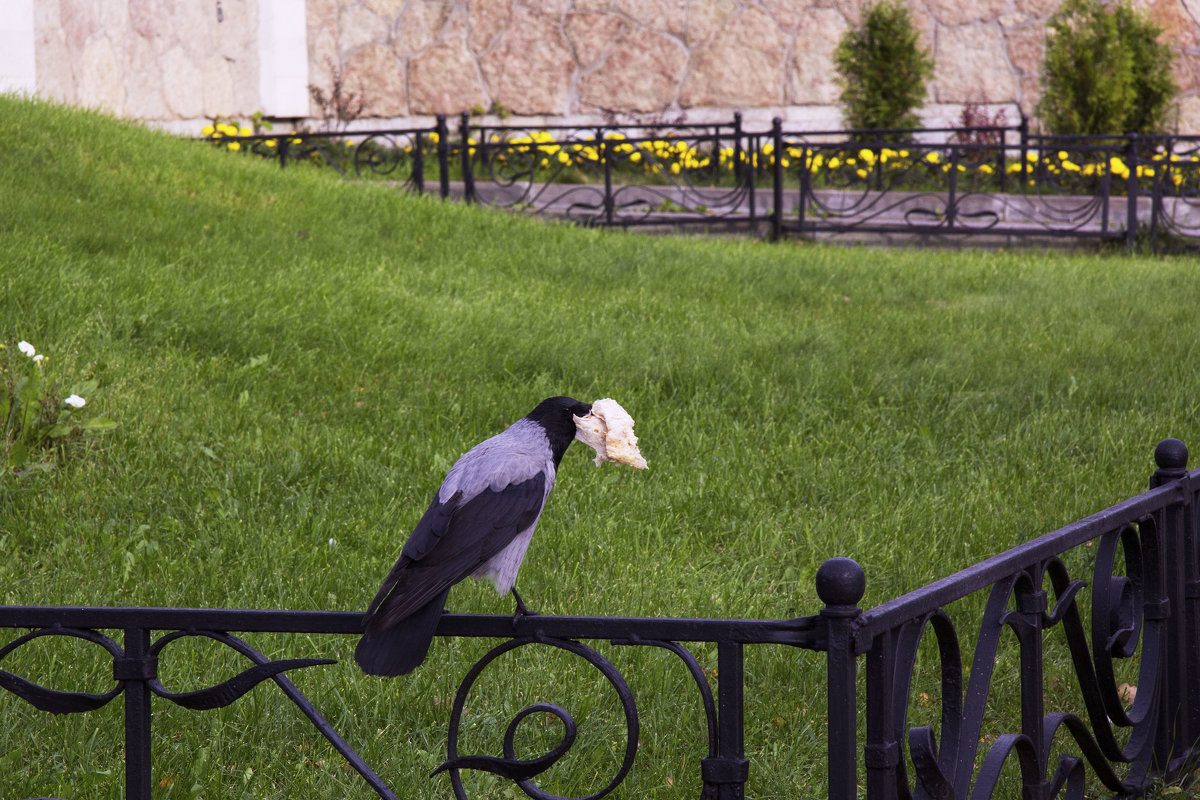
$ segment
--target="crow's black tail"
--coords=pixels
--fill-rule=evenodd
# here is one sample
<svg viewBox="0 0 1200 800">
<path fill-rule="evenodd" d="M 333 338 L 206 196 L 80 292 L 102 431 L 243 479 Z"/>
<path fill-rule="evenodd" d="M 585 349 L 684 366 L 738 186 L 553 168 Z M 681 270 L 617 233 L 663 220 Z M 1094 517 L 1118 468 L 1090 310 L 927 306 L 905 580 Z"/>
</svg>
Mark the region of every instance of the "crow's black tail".
<svg viewBox="0 0 1200 800">
<path fill-rule="evenodd" d="M 449 592 L 448 588 L 424 606 L 391 628 L 363 636 L 356 647 L 355 660 L 366 674 L 392 677 L 412 672 L 424 661 L 438 624 L 442 615 Z"/>
</svg>

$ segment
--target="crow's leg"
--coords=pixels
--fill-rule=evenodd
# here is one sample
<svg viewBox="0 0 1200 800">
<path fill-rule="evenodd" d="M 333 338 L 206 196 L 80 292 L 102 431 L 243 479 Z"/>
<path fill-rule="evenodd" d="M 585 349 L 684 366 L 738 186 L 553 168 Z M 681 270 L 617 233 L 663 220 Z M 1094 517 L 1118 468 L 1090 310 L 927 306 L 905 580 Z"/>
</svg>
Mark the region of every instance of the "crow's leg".
<svg viewBox="0 0 1200 800">
<path fill-rule="evenodd" d="M 523 600 L 517 591 L 514 584 L 511 592 L 515 599 L 516 603 L 516 610 L 513 619 L 514 626 L 519 619 L 525 616 L 535 616 L 538 612 L 531 611 L 525 604 Z"/>
</svg>

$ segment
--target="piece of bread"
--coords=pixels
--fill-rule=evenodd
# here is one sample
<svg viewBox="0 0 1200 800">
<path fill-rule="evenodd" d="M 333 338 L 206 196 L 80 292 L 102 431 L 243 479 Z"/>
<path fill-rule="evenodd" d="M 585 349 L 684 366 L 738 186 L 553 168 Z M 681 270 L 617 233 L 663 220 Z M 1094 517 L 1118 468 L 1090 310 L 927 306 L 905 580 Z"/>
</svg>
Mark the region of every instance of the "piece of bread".
<svg viewBox="0 0 1200 800">
<path fill-rule="evenodd" d="M 616 401 L 610 398 L 594 401 L 591 413 L 583 417 L 574 416 L 577 432 L 575 437 L 594 449 L 596 453 L 594 463 L 598 466 L 604 461 L 611 461 L 625 464 L 638 469 L 647 469 L 647 463 L 637 447 L 637 437 L 633 432 L 633 419 Z"/>
</svg>

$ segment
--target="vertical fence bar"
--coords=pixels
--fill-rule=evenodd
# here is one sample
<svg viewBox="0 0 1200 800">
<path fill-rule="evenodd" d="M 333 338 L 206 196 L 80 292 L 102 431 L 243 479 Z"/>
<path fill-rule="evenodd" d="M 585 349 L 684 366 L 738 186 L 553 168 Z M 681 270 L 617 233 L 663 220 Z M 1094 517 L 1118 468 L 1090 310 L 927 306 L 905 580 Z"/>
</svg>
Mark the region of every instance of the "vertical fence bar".
<svg viewBox="0 0 1200 800">
<path fill-rule="evenodd" d="M 1192 549 L 1185 523 L 1185 503 L 1175 503 L 1162 510 L 1156 520 L 1165 556 L 1164 584 L 1170 612 L 1166 622 L 1162 679 L 1164 694 L 1155 752 L 1155 770 L 1166 776 L 1172 771 L 1172 762 L 1192 749 L 1195 737 L 1192 722 L 1197 712 L 1186 702 L 1193 691 L 1189 685 L 1189 657 L 1195 657 L 1196 642 L 1188 640 L 1188 596 L 1195 588 L 1190 578 L 1196 573 L 1194 565 L 1186 563 Z M 1159 443 L 1154 453 L 1157 469 L 1151 478 L 1151 489 L 1186 476 L 1188 452 L 1183 442 L 1177 439 L 1166 439 Z"/>
<path fill-rule="evenodd" d="M 1001 193 L 1007 192 L 1007 150 L 1008 142 L 1007 138 L 1008 128 L 1002 128 L 1000 131 L 1000 141 L 997 156 L 997 173 L 999 180 L 999 189 Z"/>
<path fill-rule="evenodd" d="M 958 200 L 957 193 L 958 170 L 960 155 L 960 149 L 956 146 L 950 146 L 949 181 L 946 211 L 946 222 L 948 230 L 953 230 L 957 220 L 957 204 Z"/>
<path fill-rule="evenodd" d="M 605 224 L 611 227 L 614 223 L 614 213 L 615 205 L 613 189 L 611 140 L 599 133 L 602 144 L 601 150 L 604 170 L 604 204 Z"/>
<path fill-rule="evenodd" d="M 735 112 L 733 122 L 733 174 L 735 186 L 742 186 L 743 171 L 742 156 L 744 151 L 742 139 L 742 116 L 741 112 Z"/>
<path fill-rule="evenodd" d="M 873 800 L 895 800 L 899 797 L 898 774 L 902 747 L 894 738 L 896 724 L 894 678 L 896 666 L 896 647 L 894 634 L 889 631 L 875 637 L 866 656 L 866 742 L 864 748 L 866 795 Z"/>
<path fill-rule="evenodd" d="M 425 189 L 424 174 L 424 157 L 423 136 L 418 132 L 414 138 L 415 142 L 413 152 L 414 160 L 412 174 L 413 183 L 418 195 L 424 194 Z"/>
<path fill-rule="evenodd" d="M 151 674 L 144 668 L 153 662 L 150 653 L 150 633 L 147 629 L 133 628 L 124 630 L 124 658 L 114 662 L 114 678 L 123 682 L 123 692 L 125 719 L 125 772 L 126 800 L 150 800 L 152 782 L 151 759 L 151 692 L 148 681 Z"/>
<path fill-rule="evenodd" d="M 1028 115 L 1022 114 L 1021 121 L 1019 127 L 1019 138 L 1020 146 L 1019 153 L 1021 169 L 1021 188 L 1024 189 L 1026 185 L 1028 164 L 1029 140 L 1029 120 Z"/>
<path fill-rule="evenodd" d="M 740 642 L 719 642 L 718 647 L 718 747 L 719 759 L 706 777 L 708 781 L 717 785 L 717 800 L 741 800 L 745 795 L 745 783 L 748 773 L 748 763 L 744 757 L 743 646 Z"/>
<path fill-rule="evenodd" d="M 747 147 L 744 156 L 746 162 L 743 166 L 746 186 L 749 193 L 749 211 L 751 228 L 757 231 L 757 194 L 756 187 L 757 157 L 759 150 L 758 136 L 751 134 L 747 136 Z"/>
<path fill-rule="evenodd" d="M 854 623 L 862 611 L 857 605 L 865 592 L 865 573 L 856 562 L 847 558 L 832 558 L 823 563 L 816 575 L 816 592 L 825 605 L 819 613 L 826 621 L 828 633 L 827 669 L 828 737 L 828 799 L 833 800 L 855 800 L 857 796 L 857 694 L 856 657 L 853 631 Z"/>
<path fill-rule="evenodd" d="M 435 134 L 437 137 L 436 150 L 439 167 L 440 196 L 443 200 L 449 197 L 450 191 L 448 142 L 448 128 L 446 122 L 446 115 L 438 114 L 436 118 Z"/>
<path fill-rule="evenodd" d="M 462 177 L 464 188 L 464 202 L 471 203 L 476 200 L 473 176 L 470 140 L 470 120 L 468 112 L 462 112 L 460 116 L 460 123 L 459 127 L 461 146 L 461 159 Z"/>
<path fill-rule="evenodd" d="M 774 162 L 773 169 L 773 208 L 771 214 L 770 241 L 779 241 L 782 237 L 783 226 L 784 170 L 783 164 L 784 155 L 781 118 L 775 117 L 772 121 L 772 134 Z"/>
<path fill-rule="evenodd" d="M 1126 225 L 1126 247 L 1131 253 L 1136 247 L 1137 228 L 1138 180 L 1137 171 L 1137 134 L 1130 134 L 1125 148 L 1126 164 L 1128 171 L 1128 177 L 1126 181 L 1127 214 Z"/>
</svg>

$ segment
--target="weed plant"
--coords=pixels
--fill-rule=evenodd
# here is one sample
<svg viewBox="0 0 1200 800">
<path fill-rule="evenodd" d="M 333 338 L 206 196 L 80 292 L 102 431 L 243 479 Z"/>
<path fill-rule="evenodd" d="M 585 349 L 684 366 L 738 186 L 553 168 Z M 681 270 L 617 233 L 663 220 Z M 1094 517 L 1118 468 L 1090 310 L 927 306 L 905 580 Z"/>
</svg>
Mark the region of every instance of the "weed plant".
<svg viewBox="0 0 1200 800">
<path fill-rule="evenodd" d="M 519 581 L 525 598 L 541 613 L 786 618 L 818 611 L 813 575 L 827 557 L 853 556 L 867 571 L 866 608 L 1143 490 L 1156 441 L 1169 435 L 1200 443 L 1200 381 L 1193 366 L 1200 296 L 1192 262 L 1031 251 L 945 253 L 654 237 L 571 228 L 338 180 L 332 171 L 284 170 L 88 113 L 0 97 L 0 332 L 56 354 L 67 373 L 91 375 L 115 428 L 54 470 L 0 483 L 0 598 L 6 603 L 359 610 L 366 605 L 453 459 L 551 394 L 617 398 L 636 418 L 648 472 L 593 466 L 583 447 L 569 451 Z M 196 713 L 155 701 L 154 778 L 156 797 L 370 798 L 370 791 L 269 682 L 226 710 Z M 446 778 L 427 778 L 443 757 L 448 710 L 460 678 L 494 642 L 440 639 L 417 674 L 388 682 L 361 676 L 351 659 L 355 638 L 256 635 L 246 638 L 272 658 L 333 657 L 339 664 L 295 672 L 292 679 L 403 797 L 448 797 Z M 539 699 L 567 706 L 580 722 L 580 742 L 540 783 L 555 793 L 583 795 L 608 783 L 624 744 L 615 698 L 576 660 L 521 651 L 481 684 L 470 705 L 462 751 L 496 754 L 513 711 Z M 820 796 L 824 791 L 824 665 L 819 655 L 780 647 L 747 647 L 746 735 L 751 797 Z M 0 692 L 0 796 L 121 797 L 121 702 L 91 714 L 49 717 Z M 623 796 L 696 796 L 705 721 L 688 674 L 670 654 L 594 643 L 627 676 L 643 714 L 639 754 Z M 102 692 L 111 687 L 111 662 L 90 644 L 48 636 L 3 658 L 3 669 L 57 689 Z M 163 652 L 162 683 L 175 692 L 228 679 L 247 663 L 212 643 L 187 640 Z M 1015 729 L 1016 648 L 1008 648 L 994 691 L 996 724 Z M 509 613 L 510 600 L 472 582 L 450 593 L 453 612 Z M 532 758 L 557 741 L 556 727 L 522 726 L 518 752 Z M 517 788 L 468 774 L 472 796 L 517 797 Z M 701 645 L 694 651 L 714 680 L 715 653 Z M 914 687 L 936 709 L 936 680 Z M 975 627 L 964 611 L 960 633 L 969 648 Z M 1061 640 L 1054 668 L 1069 675 Z"/>
</svg>

